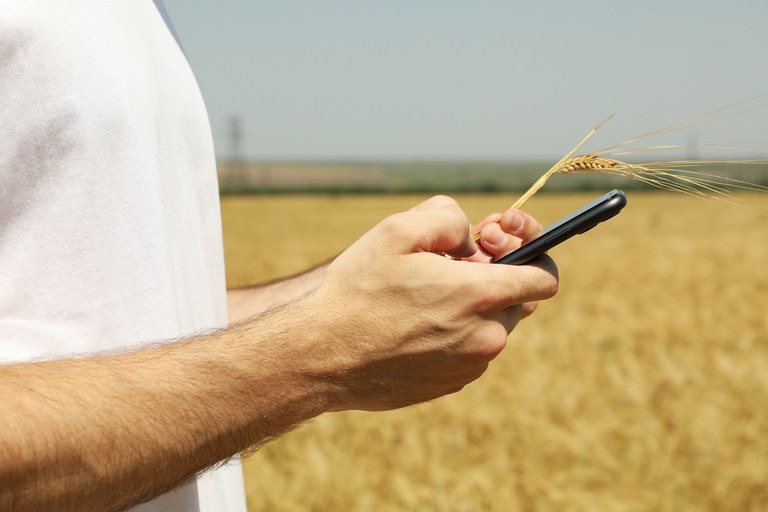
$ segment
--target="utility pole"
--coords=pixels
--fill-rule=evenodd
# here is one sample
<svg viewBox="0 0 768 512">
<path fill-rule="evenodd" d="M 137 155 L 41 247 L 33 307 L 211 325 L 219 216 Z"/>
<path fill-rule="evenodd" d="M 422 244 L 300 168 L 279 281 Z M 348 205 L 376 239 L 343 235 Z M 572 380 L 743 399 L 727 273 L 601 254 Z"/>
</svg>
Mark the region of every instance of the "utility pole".
<svg viewBox="0 0 768 512">
<path fill-rule="evenodd" d="M 242 157 L 241 148 L 243 132 L 242 121 L 238 115 L 233 115 L 230 119 L 230 129 L 231 151 L 231 161 L 234 163 L 242 163 Z"/>
</svg>

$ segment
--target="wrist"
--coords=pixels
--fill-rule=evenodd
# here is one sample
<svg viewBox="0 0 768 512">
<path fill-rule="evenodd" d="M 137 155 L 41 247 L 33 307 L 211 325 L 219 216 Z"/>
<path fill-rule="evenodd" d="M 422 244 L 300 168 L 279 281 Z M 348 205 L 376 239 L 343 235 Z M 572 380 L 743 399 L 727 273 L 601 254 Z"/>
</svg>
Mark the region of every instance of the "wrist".
<svg viewBox="0 0 768 512">
<path fill-rule="evenodd" d="M 268 417 L 259 403 L 265 400 L 272 403 L 282 403 L 285 409 L 281 415 L 290 417 L 289 422 L 300 423 L 334 409 L 339 394 L 333 359 L 328 348 L 327 335 L 330 331 L 321 319 L 325 316 L 323 308 L 313 300 L 311 295 L 268 311 L 233 328 L 241 331 L 241 336 L 248 341 L 245 353 L 241 357 L 247 364 L 246 387 L 252 395 L 250 403 L 254 406 L 254 414 L 263 418 Z M 268 390 L 274 397 L 266 397 L 263 390 Z"/>
</svg>

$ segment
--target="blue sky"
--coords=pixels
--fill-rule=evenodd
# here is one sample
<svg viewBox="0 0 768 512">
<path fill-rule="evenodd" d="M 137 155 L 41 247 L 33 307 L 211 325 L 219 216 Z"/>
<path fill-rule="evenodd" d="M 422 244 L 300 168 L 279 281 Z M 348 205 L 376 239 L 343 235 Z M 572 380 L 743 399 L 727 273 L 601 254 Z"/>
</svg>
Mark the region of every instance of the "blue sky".
<svg viewBox="0 0 768 512">
<path fill-rule="evenodd" d="M 586 0 L 580 2 L 469 0 L 164 0 L 205 96 L 220 158 L 231 155 L 230 118 L 240 116 L 243 126 L 242 152 L 251 159 L 501 159 L 558 157 L 577 143 L 593 126 L 615 110 L 617 115 L 594 139 L 591 148 L 607 146 L 643 132 L 685 120 L 738 101 L 768 93 L 768 0 L 678 0 L 633 2 Z M 768 140 L 768 108 L 728 121 L 668 135 L 652 142 L 665 144 Z M 768 103 L 768 96 L 756 103 Z"/>
</svg>

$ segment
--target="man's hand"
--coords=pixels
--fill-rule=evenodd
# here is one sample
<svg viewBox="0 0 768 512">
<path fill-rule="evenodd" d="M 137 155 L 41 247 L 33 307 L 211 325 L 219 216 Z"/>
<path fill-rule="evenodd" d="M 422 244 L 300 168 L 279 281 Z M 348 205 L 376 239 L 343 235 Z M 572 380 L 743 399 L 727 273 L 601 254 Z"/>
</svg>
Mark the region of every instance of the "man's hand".
<svg viewBox="0 0 768 512">
<path fill-rule="evenodd" d="M 280 435 L 297 424 L 328 411 L 348 409 L 389 409 L 429 400 L 458 390 L 480 376 L 504 346 L 507 335 L 525 312 L 525 304 L 553 296 L 557 287 L 557 270 L 547 256 L 523 266 L 482 264 L 530 238 L 540 227 L 526 216 L 526 227 L 517 226 L 513 213 L 504 213 L 498 228 L 481 222 L 483 251 L 471 239 L 468 219 L 453 201 L 438 197 L 410 211 L 389 217 L 361 238 L 327 267 L 305 275 L 288 293 L 282 305 L 217 332 L 181 341 L 119 354 L 0 366 L 0 430 L 0 510 L 122 510 L 172 489 L 205 468 L 248 447 Z"/>
<path fill-rule="evenodd" d="M 316 369 L 324 377 L 336 383 L 339 392 L 331 408 L 377 410 L 401 407 L 457 391 L 483 373 L 492 359 L 503 349 L 507 336 L 524 313 L 524 304 L 553 297 L 557 289 L 557 270 L 551 259 L 544 257 L 526 266 L 486 265 L 478 262 L 491 260 L 491 252 L 479 249 L 471 239 L 469 223 L 465 215 L 450 199 L 434 198 L 409 211 L 389 217 L 365 235 L 330 265 L 317 292 L 308 298 L 317 312 L 317 327 L 327 333 L 326 356 Z M 500 221 L 501 238 L 487 218 L 481 229 L 490 234 L 492 248 L 506 252 L 540 232 L 539 224 L 524 214 L 522 224 L 513 212 L 506 212 Z M 503 225 L 522 237 L 511 237 Z"/>
</svg>

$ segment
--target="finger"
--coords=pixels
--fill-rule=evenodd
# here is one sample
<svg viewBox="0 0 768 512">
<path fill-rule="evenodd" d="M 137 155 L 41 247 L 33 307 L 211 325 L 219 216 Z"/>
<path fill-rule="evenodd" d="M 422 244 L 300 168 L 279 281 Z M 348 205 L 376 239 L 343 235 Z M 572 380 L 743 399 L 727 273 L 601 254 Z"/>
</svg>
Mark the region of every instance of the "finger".
<svg viewBox="0 0 768 512">
<path fill-rule="evenodd" d="M 495 358 L 506 346 L 507 338 L 522 318 L 522 306 L 514 306 L 492 313 L 488 318 L 489 321 L 481 328 L 484 336 L 480 346 L 474 348 L 475 353 L 480 355 L 484 360 L 489 361 Z"/>
<path fill-rule="evenodd" d="M 476 325 L 472 338 L 472 343 L 464 346 L 467 353 L 484 361 L 490 361 L 496 357 L 505 348 L 508 337 L 519 321 L 521 316 L 521 308 L 518 306 L 488 313 L 481 322 Z"/>
<path fill-rule="evenodd" d="M 478 249 L 476 253 L 464 259 L 471 261 L 483 263 L 489 263 L 514 250 L 520 243 L 519 239 L 513 238 L 508 241 L 507 236 L 501 229 L 497 221 L 501 219 L 501 214 L 493 214 L 477 225 L 471 228 L 471 232 L 479 234 L 479 240 L 477 245 Z M 482 226 L 478 232 L 478 226 Z"/>
<path fill-rule="evenodd" d="M 413 210 L 391 216 L 380 224 L 379 228 L 385 231 L 386 242 L 390 248 L 401 254 L 417 252 L 430 252 L 440 254 L 448 254 L 454 257 L 463 257 L 471 255 L 477 251 L 477 247 L 469 235 L 469 222 L 465 213 L 457 205 L 448 205 L 431 209 Z"/>
<path fill-rule="evenodd" d="M 495 260 L 517 249 L 522 245 L 539 236 L 542 231 L 542 226 L 536 219 L 522 211 L 514 209 L 509 209 L 502 214 L 498 214 L 498 222 L 485 224 L 480 231 L 480 246 L 484 253 L 490 256 L 490 260 Z"/>
<path fill-rule="evenodd" d="M 486 310 L 498 310 L 513 306 L 547 299 L 553 297 L 557 293 L 558 283 L 558 271 L 554 262 L 549 256 L 543 255 L 524 265 L 517 266 L 492 264 L 488 265 L 480 265 L 470 262 L 456 262 L 465 264 L 471 273 L 476 287 L 478 300 L 483 302 L 477 306 Z"/>
<path fill-rule="evenodd" d="M 534 218 L 525 212 L 515 209 L 508 209 L 503 213 L 499 223 L 502 230 L 506 233 L 520 238 L 524 244 L 541 235 L 543 228 L 541 224 Z"/>
<path fill-rule="evenodd" d="M 492 223 L 483 227 L 480 233 L 479 243 L 481 248 L 486 255 L 488 255 L 491 261 L 498 259 L 520 247 L 522 239 L 516 236 L 506 233 L 498 223 Z"/>
<path fill-rule="evenodd" d="M 481 231 L 483 227 L 489 224 L 498 224 L 502 217 L 502 213 L 492 213 L 480 222 L 472 226 L 471 231 L 473 234 Z"/>
<path fill-rule="evenodd" d="M 508 336 L 512 332 L 518 323 L 523 317 L 523 307 L 520 305 L 516 305 L 505 309 L 500 312 L 500 320 L 506 331 Z"/>
</svg>

